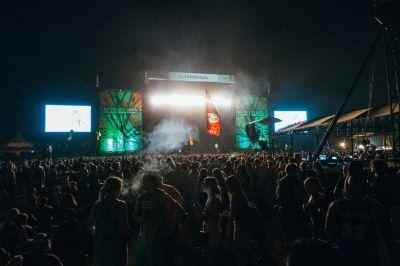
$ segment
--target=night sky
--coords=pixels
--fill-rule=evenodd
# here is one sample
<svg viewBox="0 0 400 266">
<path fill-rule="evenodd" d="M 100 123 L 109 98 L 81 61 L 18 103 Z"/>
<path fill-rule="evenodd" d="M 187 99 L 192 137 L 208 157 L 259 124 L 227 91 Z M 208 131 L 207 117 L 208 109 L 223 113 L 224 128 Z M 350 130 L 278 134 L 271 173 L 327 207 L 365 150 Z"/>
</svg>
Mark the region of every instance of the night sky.
<svg viewBox="0 0 400 266">
<path fill-rule="evenodd" d="M 368 0 L 307 1 L 269 0 L 260 1 L 196 0 L 179 1 L 133 0 L 95 1 L 81 0 L 59 1 L 35 0 L 5 0 L 6 13 L 2 18 L 2 44 L 1 54 L 0 105 L 2 109 L 0 138 L 18 130 L 29 136 L 40 130 L 35 117 L 41 115 L 40 108 L 45 102 L 62 100 L 69 101 L 87 101 L 93 94 L 97 72 L 99 76 L 102 88 L 143 88 L 144 70 L 235 74 L 241 82 L 241 86 L 250 93 L 259 93 L 268 80 L 271 85 L 271 106 L 276 109 L 306 109 L 313 117 L 334 112 L 364 56 L 377 30 L 377 23 L 371 19 Z M 375 76 L 375 93 L 384 91 L 382 56 L 382 47 L 379 46 L 350 104 L 349 109 L 368 106 L 368 78 L 372 72 Z M 377 104 L 384 103 L 386 98 L 382 96 L 373 101 Z"/>
</svg>

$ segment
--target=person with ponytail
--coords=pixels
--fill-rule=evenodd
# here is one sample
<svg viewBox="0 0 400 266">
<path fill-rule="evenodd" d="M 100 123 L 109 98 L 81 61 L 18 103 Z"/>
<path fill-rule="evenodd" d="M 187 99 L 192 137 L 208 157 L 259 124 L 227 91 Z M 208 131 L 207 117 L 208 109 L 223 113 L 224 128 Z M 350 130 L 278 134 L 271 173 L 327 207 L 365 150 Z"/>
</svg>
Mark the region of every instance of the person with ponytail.
<svg viewBox="0 0 400 266">
<path fill-rule="evenodd" d="M 122 191 L 122 179 L 112 176 L 106 179 L 99 193 L 99 200 L 93 205 L 87 221 L 87 225 L 88 229 L 94 236 L 93 242 L 94 248 L 95 266 L 123 266 L 127 265 L 127 248 L 128 240 L 133 237 L 133 233 L 129 227 L 128 224 L 126 203 L 119 199 Z"/>
<path fill-rule="evenodd" d="M 216 178 L 218 182 L 218 184 L 220 188 L 220 194 L 223 208 L 228 208 L 229 204 L 229 198 L 225 182 L 225 173 L 218 168 L 214 168 L 212 172 L 212 176 Z"/>
<path fill-rule="evenodd" d="M 230 175 L 226 180 L 226 186 L 229 194 L 230 200 L 229 216 L 226 234 L 227 241 L 229 246 L 233 245 L 233 250 L 235 254 L 237 265 L 240 266 L 246 265 L 247 259 L 247 253 L 246 253 L 250 240 L 250 229 L 247 222 L 250 208 L 248 199 L 243 189 L 239 180 L 236 176 Z"/>
<path fill-rule="evenodd" d="M 203 215 L 203 229 L 204 233 L 208 236 L 208 241 L 206 249 L 206 257 L 208 265 L 214 265 L 216 260 L 217 250 L 221 238 L 221 234 L 219 224 L 220 213 L 222 209 L 222 204 L 220 188 L 217 179 L 209 176 L 203 180 L 203 190 L 207 195 L 207 200 L 205 204 Z"/>
</svg>

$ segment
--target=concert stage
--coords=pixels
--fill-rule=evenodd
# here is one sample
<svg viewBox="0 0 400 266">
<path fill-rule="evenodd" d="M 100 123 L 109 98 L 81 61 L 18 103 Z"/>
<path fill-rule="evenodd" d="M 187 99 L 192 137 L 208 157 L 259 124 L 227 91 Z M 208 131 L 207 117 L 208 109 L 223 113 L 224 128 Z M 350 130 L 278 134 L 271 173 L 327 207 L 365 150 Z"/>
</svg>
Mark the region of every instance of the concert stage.
<svg viewBox="0 0 400 266">
<path fill-rule="evenodd" d="M 168 72 L 158 72 L 148 71 L 145 75 L 145 86 L 142 91 L 124 90 L 101 90 L 100 94 L 99 135 L 98 133 L 100 153 L 116 153 L 146 151 L 164 151 L 164 149 L 154 149 L 150 147 L 163 142 L 176 142 L 178 138 L 180 145 L 169 145 L 165 143 L 165 152 L 170 148 L 171 153 L 175 149 L 208 152 L 217 150 L 225 152 L 242 149 L 260 149 L 260 142 L 269 143 L 269 127 L 260 123 L 255 124 L 259 137 L 258 141 L 252 142 L 246 133 L 245 128 L 248 123 L 268 116 L 267 101 L 265 97 L 247 96 L 239 96 L 236 90 L 237 84 L 233 75 L 225 75 L 194 73 Z"/>
</svg>

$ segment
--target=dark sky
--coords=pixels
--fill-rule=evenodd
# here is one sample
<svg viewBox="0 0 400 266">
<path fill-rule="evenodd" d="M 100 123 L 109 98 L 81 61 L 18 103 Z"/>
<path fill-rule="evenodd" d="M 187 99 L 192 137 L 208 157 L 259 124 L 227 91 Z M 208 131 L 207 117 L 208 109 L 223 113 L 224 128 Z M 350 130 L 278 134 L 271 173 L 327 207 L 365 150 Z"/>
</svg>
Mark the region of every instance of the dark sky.
<svg viewBox="0 0 400 266">
<path fill-rule="evenodd" d="M 187 0 L 158 1 L 154 0 L 122 0 L 106 1 L 72 0 L 68 1 L 28 0 L 5 0 L 6 14 L 2 18 L 2 36 L 5 40 L 1 53 L 0 107 L 15 114 L 11 128 L 25 130 L 24 126 L 16 126 L 15 121 L 28 122 L 31 113 L 39 112 L 36 108 L 50 99 L 58 99 L 66 95 L 71 99 L 92 93 L 97 72 L 103 88 L 143 88 L 144 70 L 151 70 L 234 74 L 241 79 L 243 87 L 251 91 L 270 80 L 273 96 L 270 104 L 275 108 L 291 109 L 296 108 L 307 109 L 312 116 L 323 115 L 334 111 L 365 54 L 377 29 L 377 25 L 369 16 L 369 3 L 364 0 L 341 0 L 329 1 L 313 0 L 301 1 L 277 0 L 273 1 Z M 367 72 L 351 104 L 355 107 L 367 106 L 367 81 L 370 73 L 379 72 L 382 67 L 379 63 L 373 63 L 367 68 Z M 376 53 L 374 62 L 379 62 L 380 53 Z M 2 123 L 11 124 L 3 116 Z"/>
</svg>

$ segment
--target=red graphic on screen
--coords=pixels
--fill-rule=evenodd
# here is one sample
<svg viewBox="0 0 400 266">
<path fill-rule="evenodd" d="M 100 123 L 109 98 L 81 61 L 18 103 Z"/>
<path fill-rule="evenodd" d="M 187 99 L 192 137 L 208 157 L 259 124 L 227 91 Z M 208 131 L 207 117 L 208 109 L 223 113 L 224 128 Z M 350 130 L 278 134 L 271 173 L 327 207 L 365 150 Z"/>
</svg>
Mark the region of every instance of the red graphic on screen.
<svg viewBox="0 0 400 266">
<path fill-rule="evenodd" d="M 215 136 L 219 136 L 220 134 L 221 124 L 220 117 L 208 93 L 208 91 L 206 88 L 206 107 L 205 111 L 206 121 L 206 130 L 208 135 Z"/>
</svg>

